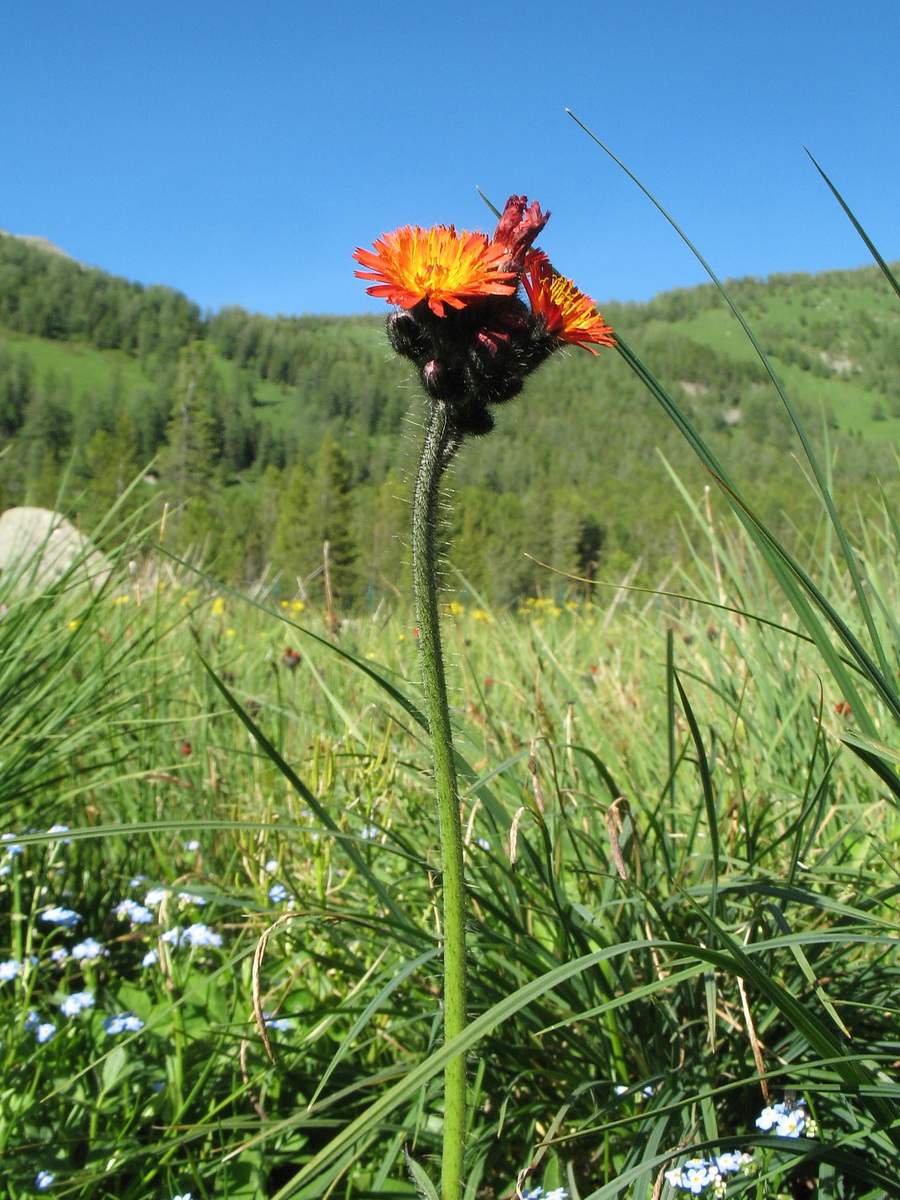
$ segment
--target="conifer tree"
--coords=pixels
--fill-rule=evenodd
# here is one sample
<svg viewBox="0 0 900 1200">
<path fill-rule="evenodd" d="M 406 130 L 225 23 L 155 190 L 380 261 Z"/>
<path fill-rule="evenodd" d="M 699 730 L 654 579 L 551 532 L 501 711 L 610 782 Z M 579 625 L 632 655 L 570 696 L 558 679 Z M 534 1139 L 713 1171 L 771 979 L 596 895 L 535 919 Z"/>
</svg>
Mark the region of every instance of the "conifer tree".
<svg viewBox="0 0 900 1200">
<path fill-rule="evenodd" d="M 176 501 L 184 503 L 197 496 L 206 495 L 212 487 L 215 471 L 214 414 L 219 385 L 219 380 L 208 348 L 201 343 L 193 342 L 179 352 L 175 382 L 172 391 L 172 409 L 166 433 L 167 447 L 162 459 L 162 473 L 167 489 Z"/>
<path fill-rule="evenodd" d="M 309 498 L 309 469 L 302 455 L 298 455 L 282 486 L 278 501 L 278 513 L 274 528 L 272 551 L 272 564 L 276 571 L 284 572 L 288 577 L 288 587 L 295 576 L 301 580 L 313 567 L 315 548 L 310 545 L 311 537 L 307 522 Z M 276 468 L 267 467 L 263 477 L 270 479 Z"/>
<path fill-rule="evenodd" d="M 77 506 L 83 528 L 88 531 L 104 518 L 135 480 L 142 466 L 136 455 L 134 426 L 127 412 L 121 412 L 111 435 L 102 429 L 97 431 L 83 451 L 77 474 L 83 485 L 83 491 Z M 131 492 L 126 503 L 127 511 L 133 511 L 142 502 L 143 496 Z M 118 514 L 120 520 L 127 514 L 124 510 Z"/>
<path fill-rule="evenodd" d="M 275 532 L 272 560 L 276 566 L 302 581 L 311 581 L 313 594 L 321 598 L 324 593 L 324 575 L 327 568 L 334 603 L 345 606 L 353 600 L 358 583 L 357 563 L 358 551 L 353 525 L 352 479 L 346 457 L 334 439 L 327 435 L 321 446 L 310 471 L 299 458 L 288 479 Z"/>
</svg>

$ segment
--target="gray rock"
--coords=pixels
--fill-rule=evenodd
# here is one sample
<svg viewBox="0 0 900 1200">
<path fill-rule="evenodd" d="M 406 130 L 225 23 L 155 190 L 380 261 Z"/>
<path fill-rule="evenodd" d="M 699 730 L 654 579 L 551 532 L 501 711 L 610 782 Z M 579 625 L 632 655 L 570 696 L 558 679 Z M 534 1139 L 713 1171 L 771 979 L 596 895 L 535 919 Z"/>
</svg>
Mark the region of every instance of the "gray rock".
<svg viewBox="0 0 900 1200">
<path fill-rule="evenodd" d="M 17 507 L 5 511 L 0 517 L 0 586 L 6 585 L 12 577 L 28 588 L 45 588 L 68 576 L 73 583 L 102 582 L 112 568 L 106 556 L 94 549 L 90 541 L 65 518 L 50 510 L 31 507 Z"/>
</svg>

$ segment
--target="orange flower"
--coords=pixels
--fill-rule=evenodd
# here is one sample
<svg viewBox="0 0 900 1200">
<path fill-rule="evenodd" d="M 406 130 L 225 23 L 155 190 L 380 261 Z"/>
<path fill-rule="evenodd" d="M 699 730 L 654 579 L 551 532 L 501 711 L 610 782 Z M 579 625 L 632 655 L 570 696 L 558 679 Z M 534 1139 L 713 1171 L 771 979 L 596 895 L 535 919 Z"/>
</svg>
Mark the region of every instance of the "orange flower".
<svg viewBox="0 0 900 1200">
<path fill-rule="evenodd" d="M 579 290 L 572 281 L 566 279 L 553 269 L 546 255 L 537 249 L 528 253 L 522 281 L 529 298 L 534 316 L 542 320 L 548 332 L 561 341 L 578 345 L 594 354 L 598 353 L 589 343 L 610 346 L 615 345 L 615 335 L 598 312 L 591 298 Z"/>
<path fill-rule="evenodd" d="M 374 241 L 375 252 L 357 249 L 352 257 L 371 270 L 354 272 L 358 277 L 378 281 L 366 291 L 409 310 L 425 299 L 430 309 L 439 317 L 445 316 L 444 304 L 460 310 L 468 300 L 489 295 L 510 296 L 516 291 L 515 272 L 497 270 L 507 252 L 504 246 L 491 244 L 485 235 L 463 231 L 458 233 L 453 225 L 432 227 L 428 230 L 407 225 Z"/>
</svg>

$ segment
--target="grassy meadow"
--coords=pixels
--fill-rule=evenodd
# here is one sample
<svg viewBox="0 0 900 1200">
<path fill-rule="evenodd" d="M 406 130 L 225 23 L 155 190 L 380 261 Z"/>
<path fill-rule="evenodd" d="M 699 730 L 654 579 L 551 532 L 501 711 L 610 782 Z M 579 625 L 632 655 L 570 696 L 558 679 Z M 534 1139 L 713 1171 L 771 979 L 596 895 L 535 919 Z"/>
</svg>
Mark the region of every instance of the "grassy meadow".
<svg viewBox="0 0 900 1200">
<path fill-rule="evenodd" d="M 396 447 L 406 403 L 374 322 L 258 318 L 234 308 L 207 321 L 182 297 L 40 258 L 5 238 L 0 300 L 14 354 L 5 354 L 6 497 L 33 502 L 79 464 L 84 496 L 114 505 L 93 536 L 110 565 L 87 584 L 82 563 L 51 584 L 28 562 L 0 578 L 0 1195 L 110 1200 L 439 1200 L 433 1180 L 456 1148 L 452 1200 L 669 1200 L 680 1195 L 861 1200 L 900 1196 L 898 836 L 900 688 L 900 523 L 896 509 L 898 283 L 888 269 L 696 289 L 616 312 L 616 348 L 546 369 L 521 403 L 521 426 L 464 448 L 451 518 L 442 620 L 454 746 L 439 763 L 440 720 L 427 721 L 419 674 L 437 623 L 407 608 L 397 541 Z M 254 572 L 191 568 L 185 549 L 265 525 Z M 160 504 L 117 479 L 115 453 L 140 427 L 162 459 Z M 269 438 L 291 424 L 327 433 L 313 471 Z M 374 573 L 332 593 L 330 567 L 351 566 L 366 518 Z M 452 914 L 447 807 L 454 822 L 462 815 L 464 883 Z M 469 428 L 457 414 L 456 437 L 431 442 L 441 471 Z M 329 493 L 341 500 L 331 530 L 310 523 Z M 356 480 L 337 443 L 358 426 Z M 415 489 L 413 540 L 433 569 Z M 426 500 L 431 539 L 439 511 L 437 482 Z M 177 521 L 200 506 L 191 541 Z M 128 392 L 135 422 L 112 410 Z"/>
<path fill-rule="evenodd" d="M 431 1173 L 441 1136 L 438 840 L 427 736 L 419 710 L 415 627 L 402 607 L 332 625 L 321 611 L 261 591 L 247 600 L 162 557 L 134 571 L 126 544 L 111 574 L 87 588 L 73 576 L 48 592 L 5 581 L 0 636 L 0 793 L 3 797 L 0 1150 L 2 1194 L 153 1200 L 308 1196 L 383 1197 L 415 1194 L 402 1151 Z M 889 766 L 870 770 L 875 742 L 890 745 L 894 711 L 858 669 L 852 706 L 771 578 L 764 557 L 735 522 L 711 524 L 695 497 L 706 550 L 661 593 L 632 592 L 614 582 L 560 603 L 537 595 L 511 613 L 446 596 L 445 639 L 461 778 L 470 910 L 468 1195 L 488 1197 L 567 1192 L 574 1197 L 673 1195 L 689 1185 L 667 1175 L 687 1160 L 732 1154 L 715 1187 L 737 1195 L 895 1196 L 897 1139 L 897 813 Z M 892 643 L 898 589 L 895 530 L 888 513 L 860 545 L 882 644 Z M 846 564 L 823 522 L 805 556 L 816 583 L 855 636 L 869 638 Z M 803 1120 L 788 1135 L 756 1126 L 761 1112 L 797 1095 Z"/>
</svg>

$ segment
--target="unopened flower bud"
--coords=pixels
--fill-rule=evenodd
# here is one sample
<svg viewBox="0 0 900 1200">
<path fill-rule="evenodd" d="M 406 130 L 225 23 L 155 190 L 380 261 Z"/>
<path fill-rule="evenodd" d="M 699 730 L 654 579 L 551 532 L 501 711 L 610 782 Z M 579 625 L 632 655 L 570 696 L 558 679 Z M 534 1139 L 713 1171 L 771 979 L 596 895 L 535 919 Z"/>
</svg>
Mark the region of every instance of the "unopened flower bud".
<svg viewBox="0 0 900 1200">
<path fill-rule="evenodd" d="M 431 359 L 422 366 L 421 373 L 422 384 L 427 394 L 433 399 L 451 403 L 462 398 L 466 392 L 466 382 L 458 372 L 450 368 L 441 360 Z"/>
<path fill-rule="evenodd" d="M 387 322 L 387 334 L 392 347 L 397 354 L 410 359 L 420 366 L 431 352 L 427 339 L 415 319 L 407 312 L 399 312 L 391 315 Z"/>
</svg>

